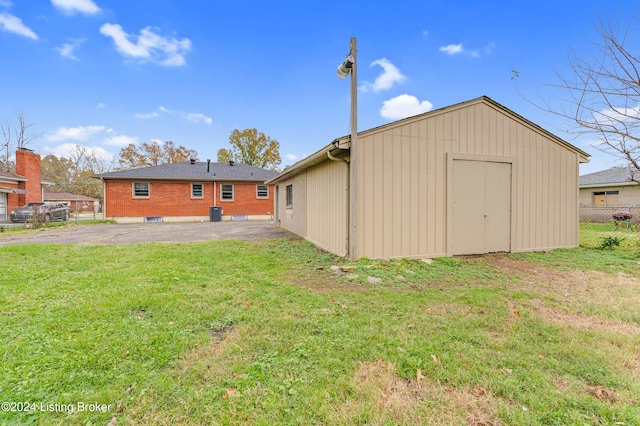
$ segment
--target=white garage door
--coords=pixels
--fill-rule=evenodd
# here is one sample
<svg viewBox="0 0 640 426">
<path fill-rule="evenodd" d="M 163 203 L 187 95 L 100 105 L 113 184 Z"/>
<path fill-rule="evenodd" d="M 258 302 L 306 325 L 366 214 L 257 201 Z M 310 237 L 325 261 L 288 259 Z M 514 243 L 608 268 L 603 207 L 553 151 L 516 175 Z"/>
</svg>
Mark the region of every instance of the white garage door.
<svg viewBox="0 0 640 426">
<path fill-rule="evenodd" d="M 483 161 L 453 160 L 453 183 L 452 187 L 453 207 L 452 225 L 453 255 L 478 254 L 497 252 L 509 252 L 511 244 L 511 163 Z"/>
</svg>

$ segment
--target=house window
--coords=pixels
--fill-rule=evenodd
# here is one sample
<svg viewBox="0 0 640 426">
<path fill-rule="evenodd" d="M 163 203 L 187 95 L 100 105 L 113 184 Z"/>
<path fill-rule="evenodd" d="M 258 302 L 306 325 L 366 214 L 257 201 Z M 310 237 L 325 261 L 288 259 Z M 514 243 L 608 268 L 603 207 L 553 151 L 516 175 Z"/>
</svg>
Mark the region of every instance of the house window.
<svg viewBox="0 0 640 426">
<path fill-rule="evenodd" d="M 260 185 L 256 185 L 256 197 L 259 198 L 268 198 L 269 196 L 268 185 L 262 185 L 258 184 Z"/>
<path fill-rule="evenodd" d="M 602 191 L 600 192 L 593 192 L 593 206 L 614 206 L 619 205 L 619 191 Z"/>
<path fill-rule="evenodd" d="M 292 200 L 293 196 L 292 185 L 288 185 L 287 187 L 286 185 L 286 206 L 287 208 L 291 208 L 292 206 Z"/>
<path fill-rule="evenodd" d="M 149 198 L 150 194 L 150 186 L 149 182 L 134 182 L 133 185 L 133 198 Z"/>
<path fill-rule="evenodd" d="M 203 184 L 201 183 L 192 183 L 191 186 L 191 198 L 204 198 L 204 191 Z"/>
<path fill-rule="evenodd" d="M 234 199 L 234 185 L 232 184 L 222 184 L 221 187 L 221 200 L 224 201 L 233 201 Z"/>
</svg>

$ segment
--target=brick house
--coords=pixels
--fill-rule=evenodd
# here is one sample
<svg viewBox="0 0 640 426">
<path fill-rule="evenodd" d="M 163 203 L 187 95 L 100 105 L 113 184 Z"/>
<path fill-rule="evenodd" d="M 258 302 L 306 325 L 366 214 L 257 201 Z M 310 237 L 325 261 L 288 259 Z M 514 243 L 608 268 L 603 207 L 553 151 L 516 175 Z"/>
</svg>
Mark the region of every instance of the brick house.
<svg viewBox="0 0 640 426">
<path fill-rule="evenodd" d="M 223 220 L 272 220 L 274 203 L 272 185 L 266 185 L 265 181 L 276 176 L 276 172 L 252 166 L 230 162 L 226 163 L 199 162 L 192 160 L 188 161 L 105 173 L 92 176 L 103 181 L 103 210 L 105 219 L 113 219 L 119 222 L 167 221 L 201 221 L 210 219 L 210 207 L 219 206 Z"/>
<path fill-rule="evenodd" d="M 30 202 L 43 202 L 43 183 L 41 180 L 41 156 L 28 149 L 18 149 L 16 152 L 16 172 L 0 172 L 0 222 L 7 221 L 8 217 L 10 211 Z"/>
</svg>

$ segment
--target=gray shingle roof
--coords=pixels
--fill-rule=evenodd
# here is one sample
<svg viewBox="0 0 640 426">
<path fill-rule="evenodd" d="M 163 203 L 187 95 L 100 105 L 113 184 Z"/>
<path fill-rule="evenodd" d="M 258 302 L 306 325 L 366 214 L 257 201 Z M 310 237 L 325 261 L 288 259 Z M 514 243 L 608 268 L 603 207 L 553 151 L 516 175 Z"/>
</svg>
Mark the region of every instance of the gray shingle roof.
<svg viewBox="0 0 640 426">
<path fill-rule="evenodd" d="M 208 181 L 218 181 L 223 180 L 232 181 L 258 181 L 262 182 L 272 178 L 277 175 L 277 172 L 272 171 L 253 166 L 237 163 L 232 166 L 228 163 L 215 163 L 211 162 L 209 168 L 209 173 L 207 173 L 208 162 L 196 162 L 192 165 L 190 161 L 186 161 L 147 167 L 137 168 L 93 175 L 94 178 L 113 179 L 121 180 L 126 179 L 173 180 Z"/>
<path fill-rule="evenodd" d="M 629 167 L 616 166 L 609 169 L 584 175 L 579 177 L 579 185 L 582 186 L 604 185 L 627 184 L 631 184 L 631 173 Z M 639 177 L 636 172 L 636 177 Z"/>
</svg>

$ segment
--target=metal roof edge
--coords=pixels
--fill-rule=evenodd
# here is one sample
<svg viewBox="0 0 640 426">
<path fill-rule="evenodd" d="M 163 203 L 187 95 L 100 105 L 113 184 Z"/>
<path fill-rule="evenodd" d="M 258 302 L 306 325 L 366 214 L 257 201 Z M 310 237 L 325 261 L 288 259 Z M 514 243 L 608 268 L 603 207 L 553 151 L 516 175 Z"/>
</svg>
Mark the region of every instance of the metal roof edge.
<svg viewBox="0 0 640 426">
<path fill-rule="evenodd" d="M 345 150 L 349 148 L 340 148 L 351 138 L 348 136 L 343 136 L 343 137 L 335 139 L 327 145 L 321 148 L 312 154 L 286 168 L 279 174 L 273 178 L 266 181 L 266 184 L 272 184 L 280 181 L 290 176 L 293 176 L 313 165 L 318 164 L 321 160 L 326 159 L 328 160 L 327 153 L 328 151 Z"/>
<path fill-rule="evenodd" d="M 587 184 L 579 185 L 579 188 L 586 188 L 584 189 L 591 188 L 615 187 L 624 186 L 634 186 L 639 185 L 638 183 L 634 182 L 613 182 L 609 183 Z"/>
</svg>

